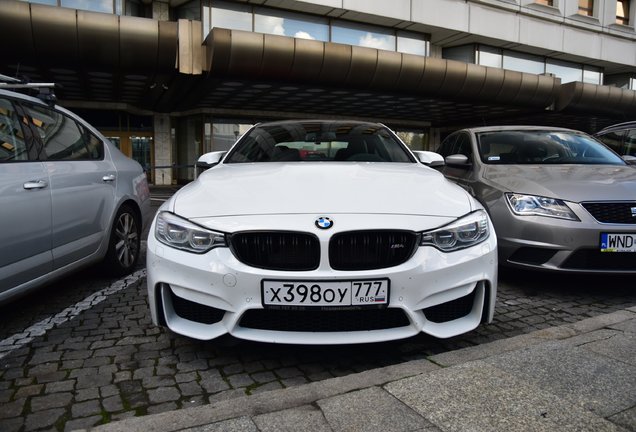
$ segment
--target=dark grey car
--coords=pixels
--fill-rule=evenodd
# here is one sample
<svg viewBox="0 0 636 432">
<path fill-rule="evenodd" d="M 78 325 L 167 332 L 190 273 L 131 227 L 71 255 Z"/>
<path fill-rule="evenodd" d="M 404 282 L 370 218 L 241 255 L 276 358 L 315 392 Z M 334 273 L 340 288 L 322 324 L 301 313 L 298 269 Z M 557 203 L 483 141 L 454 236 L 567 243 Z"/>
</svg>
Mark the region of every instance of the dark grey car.
<svg viewBox="0 0 636 432">
<path fill-rule="evenodd" d="M 560 271 L 636 273 L 636 171 L 616 154 L 588 135 L 574 130 L 539 127 L 510 127 L 467 128 L 454 133 L 443 141 L 438 151 L 445 159 L 446 165 L 440 169 L 445 175 L 465 188 L 483 204 L 491 216 L 498 237 L 499 261 L 502 265 Z"/>
<path fill-rule="evenodd" d="M 150 205 L 147 181 L 140 165 L 124 155 L 96 130 L 81 119 L 63 108 L 45 103 L 36 98 L 10 91 L 0 90 L 0 227 L 0 302 L 4 302 L 83 266 L 104 260 L 114 274 L 125 274 L 134 268 L 140 253 L 140 237 L 143 225 L 147 222 Z"/>
</svg>

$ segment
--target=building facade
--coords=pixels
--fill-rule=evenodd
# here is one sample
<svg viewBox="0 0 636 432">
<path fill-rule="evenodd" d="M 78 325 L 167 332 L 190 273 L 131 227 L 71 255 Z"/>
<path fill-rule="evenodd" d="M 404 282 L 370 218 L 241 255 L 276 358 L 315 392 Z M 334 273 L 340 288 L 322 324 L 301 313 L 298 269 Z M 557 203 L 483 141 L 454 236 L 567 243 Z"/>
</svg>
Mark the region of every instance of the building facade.
<svg viewBox="0 0 636 432">
<path fill-rule="evenodd" d="M 5 0 L 0 3 L 0 22 L 8 37 L 3 38 L 0 73 L 33 81 L 56 82 L 59 102 L 79 113 L 147 168 L 150 181 L 156 184 L 185 183 L 194 177 L 193 163 L 202 152 L 228 149 L 251 124 L 266 120 L 294 118 L 348 118 L 380 121 L 395 129 L 413 149 L 434 149 L 440 137 L 460 127 L 501 124 L 532 124 L 562 126 L 593 132 L 613 123 L 636 119 L 636 1 L 632 0 L 237 0 Z"/>
</svg>

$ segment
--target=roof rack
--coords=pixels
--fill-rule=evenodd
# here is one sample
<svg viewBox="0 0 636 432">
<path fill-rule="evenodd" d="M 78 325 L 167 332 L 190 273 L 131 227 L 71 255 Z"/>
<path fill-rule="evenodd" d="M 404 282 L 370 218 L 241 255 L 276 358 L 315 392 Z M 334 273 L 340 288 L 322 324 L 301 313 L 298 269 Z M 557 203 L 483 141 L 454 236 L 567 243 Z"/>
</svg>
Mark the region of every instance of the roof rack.
<svg viewBox="0 0 636 432">
<path fill-rule="evenodd" d="M 55 105 L 57 98 L 54 93 L 55 83 L 36 83 L 28 82 L 15 78 L 0 74 L 0 89 L 19 90 L 38 90 L 38 94 L 36 96 L 45 103 L 51 106 Z"/>
</svg>

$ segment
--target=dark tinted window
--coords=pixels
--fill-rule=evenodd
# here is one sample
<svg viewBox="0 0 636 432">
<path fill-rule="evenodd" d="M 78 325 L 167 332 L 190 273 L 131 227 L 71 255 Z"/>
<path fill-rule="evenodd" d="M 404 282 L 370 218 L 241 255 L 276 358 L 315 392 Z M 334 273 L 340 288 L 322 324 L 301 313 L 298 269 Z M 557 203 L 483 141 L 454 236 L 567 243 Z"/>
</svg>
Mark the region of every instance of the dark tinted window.
<svg viewBox="0 0 636 432">
<path fill-rule="evenodd" d="M 601 141 L 609 147 L 616 152 L 620 154 L 623 140 L 625 134 L 624 130 L 619 132 L 612 132 L 601 135 L 596 138 Z"/>
<path fill-rule="evenodd" d="M 12 104 L 9 100 L 0 98 L 0 162 L 28 161 L 28 154 L 22 129 L 18 117 Z"/>
<path fill-rule="evenodd" d="M 636 129 L 630 129 L 627 133 L 625 138 L 624 147 L 620 154 L 636 156 Z"/>
<path fill-rule="evenodd" d="M 444 140 L 437 151 L 440 154 L 444 157 L 454 154 L 453 150 L 457 141 L 459 134 L 453 134 L 444 139 Z"/>
<path fill-rule="evenodd" d="M 528 131 L 503 131 L 485 132 L 478 134 L 478 144 L 481 160 L 488 164 L 608 164 L 625 165 L 624 161 L 587 134 L 564 131 L 536 130 Z"/>
<path fill-rule="evenodd" d="M 100 140 L 95 137 L 77 123 L 71 118 L 54 110 L 39 106 L 27 106 L 26 108 L 32 123 L 44 145 L 44 152 L 46 160 L 88 160 L 101 159 L 103 155 L 103 145 Z"/>
<path fill-rule="evenodd" d="M 257 126 L 248 132 L 237 144 L 226 158 L 225 163 L 258 162 L 319 161 L 334 161 L 399 162 L 414 162 L 405 146 L 384 127 L 380 125 L 367 123 L 331 122 L 284 122 L 286 123 L 268 124 Z"/>
</svg>

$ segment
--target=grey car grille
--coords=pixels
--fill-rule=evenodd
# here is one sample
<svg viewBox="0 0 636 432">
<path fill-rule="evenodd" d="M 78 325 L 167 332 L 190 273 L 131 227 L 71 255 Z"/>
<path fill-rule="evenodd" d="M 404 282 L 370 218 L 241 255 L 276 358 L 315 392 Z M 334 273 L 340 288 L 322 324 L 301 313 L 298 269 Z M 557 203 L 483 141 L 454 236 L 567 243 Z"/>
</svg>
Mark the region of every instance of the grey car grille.
<svg viewBox="0 0 636 432">
<path fill-rule="evenodd" d="M 603 223 L 628 224 L 636 224 L 636 201 L 630 202 L 585 202 L 581 204 L 598 222 Z"/>
</svg>

